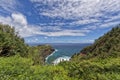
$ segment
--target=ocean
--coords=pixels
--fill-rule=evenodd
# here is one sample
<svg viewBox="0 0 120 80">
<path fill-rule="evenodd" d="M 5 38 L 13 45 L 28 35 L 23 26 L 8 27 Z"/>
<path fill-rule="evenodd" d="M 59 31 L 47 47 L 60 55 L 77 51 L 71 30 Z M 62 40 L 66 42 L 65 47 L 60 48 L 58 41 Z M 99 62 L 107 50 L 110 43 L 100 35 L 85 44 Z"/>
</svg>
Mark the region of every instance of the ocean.
<svg viewBox="0 0 120 80">
<path fill-rule="evenodd" d="M 73 54 L 74 55 L 76 53 L 80 52 L 80 50 L 89 45 L 92 45 L 89 43 L 83 43 L 85 44 L 81 43 L 46 43 L 52 46 L 55 50 L 52 54 L 47 57 L 46 58 L 46 63 L 48 64 L 52 64 L 53 62 L 57 63 L 61 62 L 59 61 L 63 59 L 69 60 Z M 41 45 L 41 44 L 39 44 L 37 45 Z M 43 45 L 45 44 L 42 44 L 42 46 Z"/>
<path fill-rule="evenodd" d="M 54 44 L 49 44 L 52 45 L 52 46 L 55 50 L 53 53 L 46 58 L 46 63 L 49 64 L 53 63 L 54 62 L 58 62 L 59 64 L 60 60 L 61 59 L 65 59 L 63 58 L 67 59 L 70 59 L 72 55 L 74 55 L 76 53 L 80 52 L 80 50 L 89 45 L 91 44 L 85 43 L 86 44 L 76 43 L 62 43 L 56 44 L 58 43 Z"/>
</svg>

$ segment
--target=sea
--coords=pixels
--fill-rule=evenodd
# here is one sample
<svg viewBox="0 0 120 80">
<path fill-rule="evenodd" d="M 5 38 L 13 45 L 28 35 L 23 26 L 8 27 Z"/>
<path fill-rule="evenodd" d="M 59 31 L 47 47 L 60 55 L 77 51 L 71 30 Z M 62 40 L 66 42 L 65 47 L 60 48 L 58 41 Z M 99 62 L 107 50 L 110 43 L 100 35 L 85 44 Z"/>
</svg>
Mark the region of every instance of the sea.
<svg viewBox="0 0 120 80">
<path fill-rule="evenodd" d="M 56 64 L 60 62 L 60 61 L 64 59 L 65 60 L 69 60 L 71 57 L 72 56 L 77 53 L 78 53 L 85 47 L 91 45 L 91 43 L 45 43 L 41 44 L 29 44 L 33 46 L 40 45 L 47 45 L 45 44 L 50 45 L 56 50 L 48 56 L 46 58 L 46 63 L 49 64 L 54 64 L 52 63 Z"/>
</svg>

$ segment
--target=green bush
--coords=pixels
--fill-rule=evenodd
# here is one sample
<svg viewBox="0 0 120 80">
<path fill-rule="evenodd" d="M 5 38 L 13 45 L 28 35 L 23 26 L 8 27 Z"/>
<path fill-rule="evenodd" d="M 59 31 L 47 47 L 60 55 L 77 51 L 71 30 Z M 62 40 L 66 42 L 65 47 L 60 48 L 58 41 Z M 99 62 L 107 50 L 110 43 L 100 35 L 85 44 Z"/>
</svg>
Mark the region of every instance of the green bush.
<svg viewBox="0 0 120 80">
<path fill-rule="evenodd" d="M 98 56 L 104 58 L 109 57 L 107 56 L 111 56 L 111 53 L 114 57 L 118 57 L 119 56 L 120 58 L 120 53 L 119 55 L 120 51 L 120 25 L 117 26 L 112 29 L 112 30 L 105 34 L 101 37 L 94 41 L 96 42 L 90 46 L 87 47 L 82 50 L 81 49 L 81 53 L 83 53 L 89 55 L 89 53 L 90 53 L 92 57 Z M 115 55 L 114 53 L 115 51 Z M 119 54 L 116 54 L 117 53 Z"/>
<path fill-rule="evenodd" d="M 24 42 L 24 39 L 20 38 L 15 31 L 14 28 L 13 28 L 8 25 L 4 25 L 0 24 L 0 56 L 10 56 L 14 55 L 18 53 L 22 56 L 25 57 L 23 56 L 27 56 L 28 51 L 27 46 Z"/>
<path fill-rule="evenodd" d="M 5 58 L 3 57 L 0 58 L 0 80 L 70 80 L 68 76 L 67 75 L 66 69 L 65 71 L 64 68 L 60 66 L 47 66 L 33 65 L 32 66 L 33 62 L 31 59 L 23 58 L 18 55 L 10 57 Z"/>
</svg>

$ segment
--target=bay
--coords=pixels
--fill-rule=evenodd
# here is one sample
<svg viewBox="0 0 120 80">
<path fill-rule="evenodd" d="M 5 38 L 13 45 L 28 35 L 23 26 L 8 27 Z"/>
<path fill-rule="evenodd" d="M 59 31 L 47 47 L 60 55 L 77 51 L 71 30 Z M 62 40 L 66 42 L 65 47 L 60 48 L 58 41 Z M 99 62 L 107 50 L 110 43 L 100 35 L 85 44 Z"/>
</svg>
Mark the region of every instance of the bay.
<svg viewBox="0 0 120 80">
<path fill-rule="evenodd" d="M 53 43 L 55 44 L 49 44 L 52 45 L 52 46 L 55 50 L 53 53 L 46 58 L 46 63 L 48 64 L 52 64 L 52 63 L 56 61 L 54 60 L 58 60 L 60 59 L 63 58 L 61 59 L 68 58 L 66 59 L 70 58 L 72 58 L 70 57 L 76 53 L 79 53 L 81 49 L 82 49 L 87 46 L 92 45 L 89 43 L 83 43 L 85 44 L 81 43 L 83 44 L 79 43 Z M 58 62 L 59 62 L 60 61 L 58 61 Z"/>
</svg>

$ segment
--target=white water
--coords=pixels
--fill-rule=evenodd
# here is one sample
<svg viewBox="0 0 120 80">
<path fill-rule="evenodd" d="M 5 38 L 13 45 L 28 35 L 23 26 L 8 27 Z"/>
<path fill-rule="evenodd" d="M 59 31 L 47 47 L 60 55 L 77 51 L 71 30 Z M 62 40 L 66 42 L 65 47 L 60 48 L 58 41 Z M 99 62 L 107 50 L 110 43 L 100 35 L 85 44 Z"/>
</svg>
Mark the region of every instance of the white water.
<svg viewBox="0 0 120 80">
<path fill-rule="evenodd" d="M 48 58 L 54 54 L 54 53 L 58 51 L 56 48 L 55 51 L 51 54 L 45 58 L 45 62 L 47 62 Z"/>
<path fill-rule="evenodd" d="M 60 57 L 53 61 L 52 63 L 55 65 L 63 61 L 69 61 L 71 57 L 65 56 L 61 57 Z"/>
</svg>

